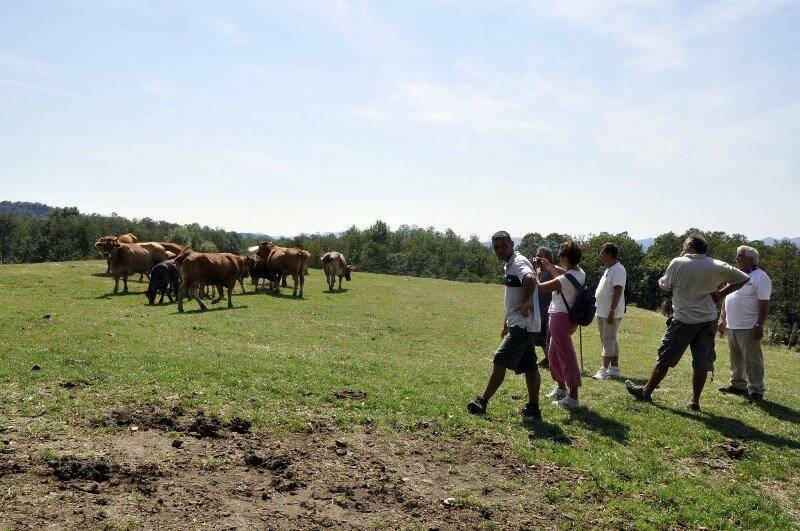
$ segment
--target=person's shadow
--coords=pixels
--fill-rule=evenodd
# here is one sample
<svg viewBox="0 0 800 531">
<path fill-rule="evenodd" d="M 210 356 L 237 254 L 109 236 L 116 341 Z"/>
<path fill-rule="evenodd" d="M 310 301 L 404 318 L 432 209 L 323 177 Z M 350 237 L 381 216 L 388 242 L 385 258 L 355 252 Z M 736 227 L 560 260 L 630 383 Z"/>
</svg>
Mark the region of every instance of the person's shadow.
<svg viewBox="0 0 800 531">
<path fill-rule="evenodd" d="M 572 412 L 571 418 L 579 423 L 585 428 L 596 432 L 617 442 L 622 443 L 626 442 L 628 437 L 629 426 L 607 417 L 605 417 L 596 412 L 583 407 Z"/>
<path fill-rule="evenodd" d="M 800 449 L 800 441 L 793 440 L 777 435 L 770 434 L 747 424 L 738 419 L 703 412 L 698 414 L 660 405 L 654 402 L 653 405 L 658 408 L 686 418 L 701 422 L 709 428 L 718 432 L 726 437 L 733 439 L 757 441 L 779 448 L 785 448 Z"/>
<path fill-rule="evenodd" d="M 795 424 L 800 424 L 800 411 L 794 410 L 788 407 L 766 399 L 763 399 L 752 402 L 758 407 L 771 416 L 777 419 Z"/>
<path fill-rule="evenodd" d="M 564 432 L 562 428 L 558 425 L 537 419 L 522 419 L 522 426 L 529 432 L 529 438 L 532 440 L 537 439 L 550 440 L 556 443 L 567 445 L 571 445 L 572 441 Z"/>
</svg>

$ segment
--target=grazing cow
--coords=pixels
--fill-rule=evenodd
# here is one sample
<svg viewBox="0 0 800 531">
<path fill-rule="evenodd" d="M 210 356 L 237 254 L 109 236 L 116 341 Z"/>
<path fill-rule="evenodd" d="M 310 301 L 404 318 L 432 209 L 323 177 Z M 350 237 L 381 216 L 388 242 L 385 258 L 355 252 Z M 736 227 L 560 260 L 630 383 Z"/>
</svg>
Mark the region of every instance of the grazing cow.
<svg viewBox="0 0 800 531">
<path fill-rule="evenodd" d="M 162 304 L 165 293 L 169 299 L 171 304 L 173 301 L 172 294 L 178 295 L 180 284 L 180 274 L 174 258 L 163 261 L 154 265 L 150 273 L 150 279 L 148 288 L 145 294 L 150 305 L 154 304 L 156 295 L 160 293 L 161 296 L 158 304 Z"/>
<path fill-rule="evenodd" d="M 293 298 L 298 295 L 298 280 L 300 288 L 299 293 L 301 299 L 303 295 L 304 277 L 310 255 L 311 254 L 298 248 L 285 248 L 276 246 L 273 242 L 260 242 L 257 256 L 266 262 L 269 269 L 279 276 L 288 275 L 292 276 L 294 284 Z M 272 287 L 273 291 L 279 292 L 279 287 L 276 281 Z"/>
<path fill-rule="evenodd" d="M 351 281 L 350 273 L 356 269 L 348 264 L 344 255 L 335 251 L 325 253 L 321 258 L 327 281 L 329 287 L 329 291 L 333 291 L 335 280 L 337 276 L 339 283 L 338 289 L 342 290 L 342 278 L 344 277 L 347 281 Z"/>
<path fill-rule="evenodd" d="M 114 294 L 118 292 L 118 287 L 120 276 L 123 280 L 124 284 L 124 293 L 128 293 L 128 287 L 127 282 L 128 276 L 137 273 L 149 273 L 155 262 L 150 252 L 142 245 L 134 243 L 130 244 L 122 243 L 116 243 L 111 252 L 111 270 L 115 280 Z"/>
<path fill-rule="evenodd" d="M 200 299 L 197 293 L 197 287 L 201 284 L 215 285 L 219 291 L 220 298 L 213 300 L 212 303 L 216 304 L 222 298 L 223 288 L 227 288 L 228 308 L 233 308 L 231 296 L 239 277 L 240 267 L 235 255 L 228 253 L 199 253 L 187 248 L 174 260 L 180 269 L 181 283 L 178 295 L 178 311 L 183 313 L 183 300 L 187 293 L 195 299 L 203 312 L 207 308 Z"/>
<path fill-rule="evenodd" d="M 99 236 L 94 246 L 107 261 L 107 269 L 106 273 L 111 273 L 111 252 L 113 249 L 115 243 L 137 243 L 138 239 L 135 235 L 128 233 L 118 236 Z"/>
<path fill-rule="evenodd" d="M 247 273 L 250 277 L 253 285 L 254 283 L 256 292 L 258 291 L 258 286 L 259 280 L 263 278 L 270 283 L 270 286 L 278 282 L 279 277 L 268 266 L 266 261 L 248 256 L 244 258 L 245 267 L 247 268 Z"/>
</svg>

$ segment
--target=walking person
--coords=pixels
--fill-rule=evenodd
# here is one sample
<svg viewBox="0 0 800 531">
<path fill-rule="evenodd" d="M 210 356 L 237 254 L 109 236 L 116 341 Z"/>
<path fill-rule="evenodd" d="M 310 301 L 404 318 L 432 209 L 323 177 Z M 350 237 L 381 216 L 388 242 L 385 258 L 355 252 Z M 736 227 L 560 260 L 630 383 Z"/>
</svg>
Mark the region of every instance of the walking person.
<svg viewBox="0 0 800 531">
<path fill-rule="evenodd" d="M 515 251 L 513 242 L 508 232 L 500 231 L 492 235 L 492 246 L 497 257 L 504 262 L 504 280 L 505 290 L 503 323 L 501 334 L 502 342 L 494 357 L 493 369 L 483 394 L 467 404 L 468 411 L 473 414 L 484 414 L 489 401 L 503 382 L 507 370 L 511 369 L 517 374 L 524 374 L 528 391 L 528 403 L 520 412 L 524 418 L 541 419 L 539 403 L 540 378 L 534 350 L 534 337 L 540 329 L 540 317 L 535 276 L 531 262 L 520 253 Z"/>
<path fill-rule="evenodd" d="M 749 274 L 750 279 L 742 288 L 727 296 L 724 301 L 718 327 L 719 334 L 726 336 L 729 345 L 731 370 L 730 385 L 720 388 L 720 392 L 746 396 L 752 401 L 763 399 L 764 392 L 764 365 L 761 345 L 772 289 L 771 279 L 759 266 L 759 252 L 750 246 L 741 246 L 737 249 L 736 260 L 738 268 Z"/>
<path fill-rule="evenodd" d="M 685 240 L 681 255 L 671 261 L 664 275 L 659 281 L 659 286 L 663 291 L 672 293 L 673 314 L 667 321 L 667 327 L 658 351 L 658 359 L 646 385 L 638 385 L 627 379 L 624 386 L 637 400 L 650 401 L 654 390 L 667 374 L 669 369 L 676 366 L 687 348 L 691 348 L 693 372 L 693 395 L 686 407 L 693 411 L 700 411 L 700 398 L 709 371 L 713 371 L 713 363 L 716 358 L 714 347 L 714 337 L 717 330 L 717 304 L 723 298 L 741 288 L 749 279 L 748 274 L 723 262 L 706 256 L 708 244 L 700 235 L 692 235 Z"/>
<path fill-rule="evenodd" d="M 600 280 L 595 294 L 596 300 L 596 315 L 602 347 L 602 364 L 593 378 L 599 380 L 605 380 L 611 377 L 621 377 L 621 372 L 619 366 L 619 346 L 617 335 L 626 304 L 624 291 L 627 279 L 627 273 L 625 268 L 618 260 L 619 249 L 614 243 L 604 243 L 600 249 L 600 258 L 606 268 Z"/>
<path fill-rule="evenodd" d="M 554 388 L 547 396 L 554 399 L 554 404 L 569 410 L 574 410 L 580 407 L 578 391 L 582 381 L 576 353 L 571 337 L 577 327 L 570 319 L 568 307 L 574 305 L 579 293 L 578 288 L 573 284 L 573 280 L 582 285 L 586 283 L 586 274 L 579 266 L 582 256 L 581 248 L 573 241 L 566 241 L 560 246 L 557 257 L 561 266 L 552 265 L 546 258 L 537 258 L 537 264 L 555 278 L 538 285 L 539 293 L 559 293 L 553 296 L 549 308 L 549 321 L 550 341 L 548 355 L 550 373 L 556 384 Z"/>
<path fill-rule="evenodd" d="M 540 292 L 538 296 L 541 320 L 541 330 L 536 336 L 535 341 L 535 345 L 541 347 L 543 352 L 542 360 L 538 363 L 540 368 L 549 368 L 548 356 L 549 336 L 548 309 L 552 299 L 552 293 L 542 293 Z M 536 275 L 537 285 L 553 279 L 552 275 L 540 267 L 542 266 L 536 266 Z M 553 255 L 550 249 L 545 247 L 538 247 L 534 260 L 537 258 L 543 258 L 552 263 L 553 261 Z"/>
</svg>

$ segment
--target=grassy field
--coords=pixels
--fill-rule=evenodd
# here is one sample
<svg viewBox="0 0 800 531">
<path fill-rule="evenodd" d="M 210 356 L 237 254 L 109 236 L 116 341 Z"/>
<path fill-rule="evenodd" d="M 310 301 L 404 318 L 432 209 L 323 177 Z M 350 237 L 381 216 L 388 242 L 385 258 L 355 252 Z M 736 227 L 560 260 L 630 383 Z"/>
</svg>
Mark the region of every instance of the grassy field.
<svg viewBox="0 0 800 531">
<path fill-rule="evenodd" d="M 464 405 L 483 389 L 499 339 L 503 287 L 361 273 L 342 292 L 324 293 L 324 275 L 315 270 L 307 280 L 304 300 L 293 300 L 285 287 L 281 296 L 236 293 L 231 311 L 223 303 L 202 314 L 190 300 L 185 314 L 178 314 L 174 305 L 148 307 L 142 293 L 147 285 L 131 282 L 131 294 L 112 296 L 113 279 L 100 275 L 106 264 L 97 261 L 0 266 L 0 430 L 8 450 L 0 458 L 19 458 L 37 444 L 34 457 L 48 460 L 46 442 L 66 438 L 92 441 L 118 435 L 125 430 L 93 423 L 114 408 L 146 404 L 204 410 L 223 419 L 238 417 L 252 421 L 255 431 L 291 439 L 321 420 L 342 434 L 373 433 L 382 440 L 413 439 L 422 428 L 442 448 L 477 441 L 464 462 L 486 460 L 485 440 L 501 445 L 503 454 L 539 469 L 575 470 L 543 486 L 527 480 L 513 488 L 536 495 L 549 527 L 716 528 L 797 529 L 800 520 L 800 357 L 781 348 L 766 349 L 767 396 L 760 405 L 718 393 L 717 388 L 727 383 L 727 347 L 718 342 L 717 374 L 704 393 L 703 413 L 689 413 L 683 408 L 690 393 L 690 357 L 686 357 L 658 389 L 653 404 L 634 403 L 620 381 L 595 382 L 589 378 L 598 365 L 599 343 L 595 328 L 584 329 L 583 346 L 586 372 L 581 400 L 585 407 L 572 415 L 543 401 L 543 423 L 523 424 L 516 411 L 525 403 L 524 381 L 510 374 L 484 418 L 469 416 Z M 664 324 L 662 315 L 631 308 L 621 326 L 621 365 L 625 376 L 643 380 L 651 370 Z M 502 526 L 504 505 L 487 493 L 486 482 L 502 485 L 491 477 L 464 483 L 452 494 L 461 506 L 492 508 L 482 526 Z M 15 516 L 27 491 L 0 468 L 0 525 L 25 527 Z M 116 524 L 133 527 L 142 521 L 135 513 L 114 515 Z M 543 373 L 543 394 L 550 389 L 550 375 Z M 424 528 L 430 512 L 415 519 Z"/>
</svg>

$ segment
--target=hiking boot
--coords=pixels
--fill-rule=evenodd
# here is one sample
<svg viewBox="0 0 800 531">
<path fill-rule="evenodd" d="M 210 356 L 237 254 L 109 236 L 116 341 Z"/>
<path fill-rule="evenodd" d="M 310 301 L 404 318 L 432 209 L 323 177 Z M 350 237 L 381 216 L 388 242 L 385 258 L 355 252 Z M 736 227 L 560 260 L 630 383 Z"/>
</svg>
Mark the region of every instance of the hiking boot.
<svg viewBox="0 0 800 531">
<path fill-rule="evenodd" d="M 568 395 L 558 400 L 551 403 L 568 410 L 573 411 L 581 407 L 580 401 Z"/>
<path fill-rule="evenodd" d="M 521 414 L 523 418 L 541 420 L 542 417 L 540 408 L 538 403 L 528 403 L 525 407 L 520 410 L 520 414 Z"/>
<path fill-rule="evenodd" d="M 640 401 L 645 401 L 649 402 L 652 401 L 651 395 L 647 394 L 646 393 L 643 385 L 636 385 L 632 380 L 626 380 L 625 383 L 626 390 L 635 398 Z"/>
<path fill-rule="evenodd" d="M 748 396 L 748 393 L 746 389 L 742 389 L 736 388 L 730 385 L 723 387 L 719 388 L 719 392 L 726 394 L 732 394 L 740 396 Z"/>
<path fill-rule="evenodd" d="M 621 378 L 622 374 L 620 368 L 617 366 L 610 366 L 607 370 L 607 377 L 610 378 Z"/>
<path fill-rule="evenodd" d="M 692 400 L 691 400 L 687 403 L 686 408 L 687 410 L 695 412 L 700 412 L 701 410 L 699 402 L 696 402 Z"/>
<path fill-rule="evenodd" d="M 608 377 L 608 370 L 604 367 L 600 367 L 597 371 L 592 377 L 593 379 L 598 380 L 606 380 Z"/>
<path fill-rule="evenodd" d="M 481 415 L 485 414 L 488 402 L 489 401 L 478 395 L 473 401 L 467 404 L 467 409 L 469 413 L 477 415 Z"/>
<path fill-rule="evenodd" d="M 763 394 L 761 393 L 749 393 L 748 397 L 748 401 L 750 402 L 754 402 L 759 401 L 763 399 Z"/>
<path fill-rule="evenodd" d="M 566 394 L 566 390 L 561 389 L 557 386 L 555 386 L 551 392 L 546 395 L 547 398 L 555 398 L 555 400 L 559 400 L 565 397 L 567 393 Z"/>
</svg>

